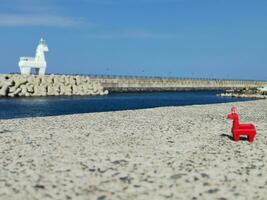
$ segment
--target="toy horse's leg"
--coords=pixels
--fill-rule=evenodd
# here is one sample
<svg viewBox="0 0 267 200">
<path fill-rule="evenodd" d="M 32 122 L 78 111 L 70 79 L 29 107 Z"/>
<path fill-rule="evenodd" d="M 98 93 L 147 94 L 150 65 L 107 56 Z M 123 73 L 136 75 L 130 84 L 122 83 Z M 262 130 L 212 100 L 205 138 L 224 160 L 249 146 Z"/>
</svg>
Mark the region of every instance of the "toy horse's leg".
<svg viewBox="0 0 267 200">
<path fill-rule="evenodd" d="M 240 135 L 238 133 L 234 132 L 233 135 L 233 140 L 235 141 L 239 141 L 240 139 Z"/>
<path fill-rule="evenodd" d="M 255 141 L 254 140 L 254 138 L 256 134 L 256 132 L 252 132 L 248 137 L 248 141 L 251 142 Z"/>
</svg>

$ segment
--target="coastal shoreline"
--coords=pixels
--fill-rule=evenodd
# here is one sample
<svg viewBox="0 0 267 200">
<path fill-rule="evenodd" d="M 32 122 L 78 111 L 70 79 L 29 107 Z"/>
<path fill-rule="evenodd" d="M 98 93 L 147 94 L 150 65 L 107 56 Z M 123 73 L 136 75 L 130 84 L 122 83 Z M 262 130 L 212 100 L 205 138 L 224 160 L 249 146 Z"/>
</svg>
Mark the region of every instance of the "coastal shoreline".
<svg viewBox="0 0 267 200">
<path fill-rule="evenodd" d="M 227 90 L 223 93 L 222 93 L 218 96 L 227 97 L 244 98 L 264 99 L 266 99 L 267 97 L 267 90 L 266 92 L 264 88 L 241 88 L 237 89 L 237 88 L 235 89 Z"/>
<path fill-rule="evenodd" d="M 72 199 L 111 199 L 205 199 L 265 199 L 267 188 L 267 165 L 267 145 L 266 140 L 267 100 L 261 100 L 253 101 L 206 105 L 199 105 L 179 107 L 167 107 L 139 110 L 121 111 L 102 113 L 79 114 L 62 116 L 29 118 L 6 120 L 0 120 L 1 124 L 0 136 L 1 148 L 0 159 L 2 164 L 0 168 L 0 199 Z M 233 105 L 237 106 L 241 122 L 251 122 L 255 124 L 258 133 L 253 144 L 243 140 L 236 142 L 231 141 L 231 122 L 225 118 Z"/>
<path fill-rule="evenodd" d="M 230 93 L 223 93 L 218 95 L 222 97 L 226 97 L 241 98 L 247 98 L 262 99 L 266 99 L 267 97 L 267 95 L 255 94 L 246 94 Z"/>
</svg>

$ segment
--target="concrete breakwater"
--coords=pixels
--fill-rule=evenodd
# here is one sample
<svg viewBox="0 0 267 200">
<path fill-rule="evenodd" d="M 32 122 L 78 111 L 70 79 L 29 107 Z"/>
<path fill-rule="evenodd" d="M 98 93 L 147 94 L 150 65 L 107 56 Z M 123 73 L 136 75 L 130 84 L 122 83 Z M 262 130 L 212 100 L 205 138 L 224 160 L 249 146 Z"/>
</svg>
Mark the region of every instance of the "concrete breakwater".
<svg viewBox="0 0 267 200">
<path fill-rule="evenodd" d="M 267 81 L 257 81 L 235 80 L 220 80 L 210 79 L 212 80 L 206 79 L 191 79 L 159 78 L 125 77 L 92 77 L 92 80 L 102 83 L 101 84 L 104 88 L 111 92 L 120 92 L 143 91 L 175 91 L 198 90 L 214 90 L 238 88 L 257 88 L 262 86 L 267 85 Z"/>
<path fill-rule="evenodd" d="M 45 76 L 19 75 L 0 75 L 0 97 L 9 97 L 26 96 L 24 97 L 33 96 L 59 96 L 63 95 L 67 96 L 72 95 L 104 95 L 108 94 L 108 91 L 104 89 L 102 85 L 97 81 L 91 81 L 89 77 L 79 76 L 50 75 Z"/>
<path fill-rule="evenodd" d="M 57 75 L 36 76 L 30 75 L 25 76 L 23 75 L 12 74 L 10 75 L 0 75 L 0 97 L 35 96 L 52 96 L 85 95 L 105 95 L 111 92 L 155 91 L 169 91 L 202 90 L 213 90 L 239 88 L 255 88 L 267 85 L 267 81 L 247 81 L 225 80 L 191 79 L 181 79 L 159 78 L 155 78 L 151 77 L 147 78 L 141 77 L 127 77 L 91 76 Z"/>
</svg>

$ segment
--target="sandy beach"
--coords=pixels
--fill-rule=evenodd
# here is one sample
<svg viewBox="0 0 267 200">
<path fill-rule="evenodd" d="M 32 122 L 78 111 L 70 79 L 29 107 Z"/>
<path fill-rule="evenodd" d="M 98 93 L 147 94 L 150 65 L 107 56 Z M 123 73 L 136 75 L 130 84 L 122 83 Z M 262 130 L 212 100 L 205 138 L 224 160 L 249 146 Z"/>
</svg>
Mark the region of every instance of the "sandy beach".
<svg viewBox="0 0 267 200">
<path fill-rule="evenodd" d="M 163 199 L 267 199 L 267 100 L 262 100 L 248 102 L 178 107 L 168 107 L 131 111 L 83 114 L 63 116 L 17 119 L 0 121 L 0 199 L 91 199 L 96 200 L 123 199 L 127 200 L 136 199 L 140 200 Z M 237 105 L 241 122 L 251 122 L 256 125 L 258 133 L 253 144 L 246 141 L 234 142 L 230 139 L 231 121 L 226 119 L 232 105 Z"/>
</svg>

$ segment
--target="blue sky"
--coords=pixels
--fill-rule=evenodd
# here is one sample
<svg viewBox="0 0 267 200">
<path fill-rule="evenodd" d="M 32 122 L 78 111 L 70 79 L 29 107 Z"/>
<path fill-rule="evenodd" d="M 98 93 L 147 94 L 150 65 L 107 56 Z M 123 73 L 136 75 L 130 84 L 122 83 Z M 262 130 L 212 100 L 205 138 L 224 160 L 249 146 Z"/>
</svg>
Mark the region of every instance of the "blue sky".
<svg viewBox="0 0 267 200">
<path fill-rule="evenodd" d="M 43 36 L 47 41 L 50 51 L 47 55 L 48 73 L 87 74 L 138 75 L 153 76 L 165 76 L 211 78 L 256 79 L 267 80 L 267 0 L 262 0 L 1 0 L 0 9 L 0 53 L 1 57 L 0 64 L 0 73 L 18 72 L 17 64 L 20 56 L 33 56 L 39 39 Z"/>
</svg>

